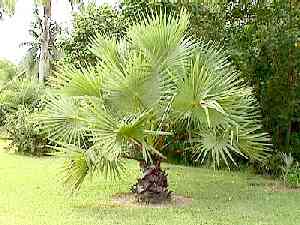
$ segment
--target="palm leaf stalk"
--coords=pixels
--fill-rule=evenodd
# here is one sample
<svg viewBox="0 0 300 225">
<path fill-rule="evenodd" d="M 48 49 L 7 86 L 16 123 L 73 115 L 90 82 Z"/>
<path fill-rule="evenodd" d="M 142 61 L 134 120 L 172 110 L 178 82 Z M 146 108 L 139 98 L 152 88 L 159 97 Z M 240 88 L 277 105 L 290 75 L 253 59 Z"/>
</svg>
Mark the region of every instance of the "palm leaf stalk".
<svg viewBox="0 0 300 225">
<path fill-rule="evenodd" d="M 99 59 L 99 66 L 88 69 L 77 69 L 67 65 L 56 75 L 56 82 L 59 95 L 50 98 L 45 110 L 39 117 L 44 129 L 54 141 L 65 142 L 60 148 L 73 152 L 66 164 L 67 183 L 78 189 L 86 176 L 97 171 L 118 175 L 123 167 L 123 159 L 132 158 L 140 161 L 144 172 L 143 176 L 133 188 L 139 199 L 143 201 L 168 199 L 170 195 L 168 189 L 167 176 L 160 166 L 160 162 L 165 158 L 161 153 L 164 137 L 169 136 L 177 129 L 186 129 L 190 135 L 186 140 L 190 145 L 189 149 L 194 155 L 196 160 L 211 159 L 216 168 L 222 162 L 229 166 L 236 163 L 234 159 L 236 155 L 262 161 L 270 149 L 268 134 L 262 133 L 258 106 L 250 88 L 246 86 L 235 69 L 231 66 L 223 49 L 212 43 L 197 43 L 185 36 L 190 16 L 183 10 L 179 17 L 164 14 L 152 15 L 139 24 L 132 25 L 129 29 L 127 39 L 118 41 L 98 35 L 91 43 L 91 50 Z"/>
</svg>

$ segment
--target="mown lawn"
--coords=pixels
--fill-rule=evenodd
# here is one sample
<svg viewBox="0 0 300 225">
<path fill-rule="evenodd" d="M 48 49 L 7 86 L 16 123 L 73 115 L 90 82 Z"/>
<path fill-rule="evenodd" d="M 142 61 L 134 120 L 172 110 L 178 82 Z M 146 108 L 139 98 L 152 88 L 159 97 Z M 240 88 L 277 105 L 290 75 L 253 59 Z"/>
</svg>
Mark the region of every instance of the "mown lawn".
<svg viewBox="0 0 300 225">
<path fill-rule="evenodd" d="M 61 185 L 59 172 L 63 159 L 59 157 L 33 158 L 6 153 L 0 150 L 0 225 L 118 225 L 169 225 L 274 225 L 300 225 L 300 192 L 272 192 L 269 186 L 274 182 L 268 179 L 244 173 L 230 173 L 225 171 L 217 172 L 205 169 L 167 165 L 169 173 L 171 189 L 179 194 L 192 197 L 193 201 L 190 206 L 178 208 L 128 208 L 112 204 L 110 200 L 115 193 L 128 191 L 129 187 L 134 181 L 138 173 L 137 165 L 133 162 L 128 162 L 130 170 L 124 180 L 119 182 L 109 182 L 100 178 L 94 178 L 93 182 L 87 181 L 80 192 L 72 198 L 68 196 Z"/>
</svg>

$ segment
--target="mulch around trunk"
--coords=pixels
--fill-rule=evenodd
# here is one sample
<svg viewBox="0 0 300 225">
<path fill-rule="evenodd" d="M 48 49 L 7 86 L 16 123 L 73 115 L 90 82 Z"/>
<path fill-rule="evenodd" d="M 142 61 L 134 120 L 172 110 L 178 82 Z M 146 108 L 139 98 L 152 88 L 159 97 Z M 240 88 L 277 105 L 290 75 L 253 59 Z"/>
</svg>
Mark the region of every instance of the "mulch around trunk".
<svg viewBox="0 0 300 225">
<path fill-rule="evenodd" d="M 142 207 L 147 208 L 160 208 L 179 207 L 183 207 L 191 205 L 192 201 L 192 198 L 178 195 L 172 193 L 170 202 L 168 201 L 161 203 L 157 204 L 153 204 L 149 203 L 150 204 L 145 203 L 137 202 L 134 194 L 132 193 L 121 193 L 114 195 L 112 198 L 112 203 L 121 207 L 129 207 L 138 208 Z"/>
</svg>

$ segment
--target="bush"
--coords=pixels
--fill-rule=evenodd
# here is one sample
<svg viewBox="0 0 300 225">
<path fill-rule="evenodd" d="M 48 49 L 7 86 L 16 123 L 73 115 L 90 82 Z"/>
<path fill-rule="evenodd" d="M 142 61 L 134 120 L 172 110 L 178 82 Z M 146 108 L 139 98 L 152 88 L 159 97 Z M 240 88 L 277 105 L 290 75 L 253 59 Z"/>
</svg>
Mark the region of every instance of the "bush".
<svg viewBox="0 0 300 225">
<path fill-rule="evenodd" d="M 285 185 L 294 188 L 300 187 L 300 167 L 299 162 L 295 161 L 295 159 L 292 155 L 291 153 L 287 154 L 288 153 L 278 152 L 270 157 L 268 159 L 264 164 L 252 164 L 253 168 L 254 168 L 256 173 L 262 174 L 264 175 L 268 175 L 279 178 L 283 181 Z"/>
<path fill-rule="evenodd" d="M 279 151 L 276 151 L 275 153 L 269 156 L 266 160 L 262 162 L 250 161 L 249 164 L 251 169 L 254 173 L 269 176 L 273 176 L 271 177 L 283 179 L 284 182 L 286 182 L 286 178 L 289 170 L 295 164 L 294 159 L 294 158 L 291 154 L 291 153 L 287 154 Z"/>
<path fill-rule="evenodd" d="M 290 187 L 295 188 L 300 187 L 300 167 L 298 162 L 295 162 L 294 157 L 293 157 L 290 152 L 289 154 L 284 153 L 282 154 L 282 158 L 283 166 L 281 167 L 282 169 L 282 178 L 285 184 Z"/>
<path fill-rule="evenodd" d="M 11 142 L 8 149 L 15 149 L 16 152 L 24 154 L 41 155 L 50 150 L 46 146 L 48 141 L 45 134 L 40 131 L 38 125 L 32 120 L 34 113 L 42 109 L 43 107 L 44 87 L 34 80 L 23 79 L 25 80 L 17 80 L 10 83 L 0 94 L 0 116 L 1 114 L 0 124 L 4 129 L 8 136 L 8 138 Z"/>
<path fill-rule="evenodd" d="M 12 112 L 17 110 L 19 105 L 23 105 L 27 107 L 30 111 L 34 111 L 37 107 L 38 109 L 44 94 L 44 87 L 37 82 L 39 81 L 27 79 L 23 79 L 21 80 L 17 80 L 9 83 L 3 91 L 1 92 L 0 97 L 0 105 L 6 109 L 6 111 L 8 111 Z"/>
<path fill-rule="evenodd" d="M 275 177 L 281 179 L 286 186 L 293 188 L 299 188 L 300 186 L 300 166 L 299 162 L 296 162 L 294 157 L 293 157 L 291 153 L 287 154 L 288 153 L 278 152 L 269 157 L 263 164 L 253 163 L 251 163 L 251 167 L 254 171 L 256 173 Z"/>
<path fill-rule="evenodd" d="M 47 138 L 43 135 L 39 129 L 38 125 L 31 119 L 32 114 L 29 109 L 21 105 L 17 110 L 17 111 L 11 114 L 7 115 L 5 122 L 4 128 L 8 135 L 11 140 L 9 147 L 10 149 L 14 148 L 16 152 L 24 154 L 41 155 L 50 151 L 46 148 L 47 142 Z"/>
<path fill-rule="evenodd" d="M 291 168 L 288 172 L 286 179 L 287 184 L 291 187 L 293 188 L 297 188 L 300 187 L 300 167 L 298 163 L 297 164 L 297 165 Z"/>
</svg>

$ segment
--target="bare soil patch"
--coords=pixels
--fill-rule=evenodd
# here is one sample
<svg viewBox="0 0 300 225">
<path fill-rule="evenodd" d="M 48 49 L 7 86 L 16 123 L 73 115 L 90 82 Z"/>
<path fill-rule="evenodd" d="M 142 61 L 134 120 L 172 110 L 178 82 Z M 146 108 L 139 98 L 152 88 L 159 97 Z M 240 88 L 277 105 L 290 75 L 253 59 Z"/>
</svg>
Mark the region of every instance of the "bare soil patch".
<svg viewBox="0 0 300 225">
<path fill-rule="evenodd" d="M 271 192 L 289 192 L 287 193 L 292 192 L 300 192 L 300 188 L 292 188 L 288 187 L 281 183 L 271 183 L 266 185 L 266 191 Z"/>
<path fill-rule="evenodd" d="M 266 178 L 263 182 L 259 180 L 254 180 L 256 179 L 250 178 L 248 180 L 248 185 L 252 187 L 258 186 L 262 186 L 266 192 L 280 192 L 287 193 L 296 192 L 300 192 L 300 187 L 297 187 L 293 188 L 286 185 L 281 181 L 280 180 L 276 180 L 270 177 L 266 177 Z"/>
<path fill-rule="evenodd" d="M 141 208 L 139 207 L 146 208 L 159 208 L 178 207 L 184 207 L 190 205 L 192 202 L 192 198 L 179 195 L 177 195 L 174 193 L 171 194 L 171 201 L 167 201 L 159 204 L 143 203 L 137 202 L 133 193 L 121 193 L 114 195 L 112 198 L 112 203 L 119 206 L 128 207 Z"/>
</svg>

